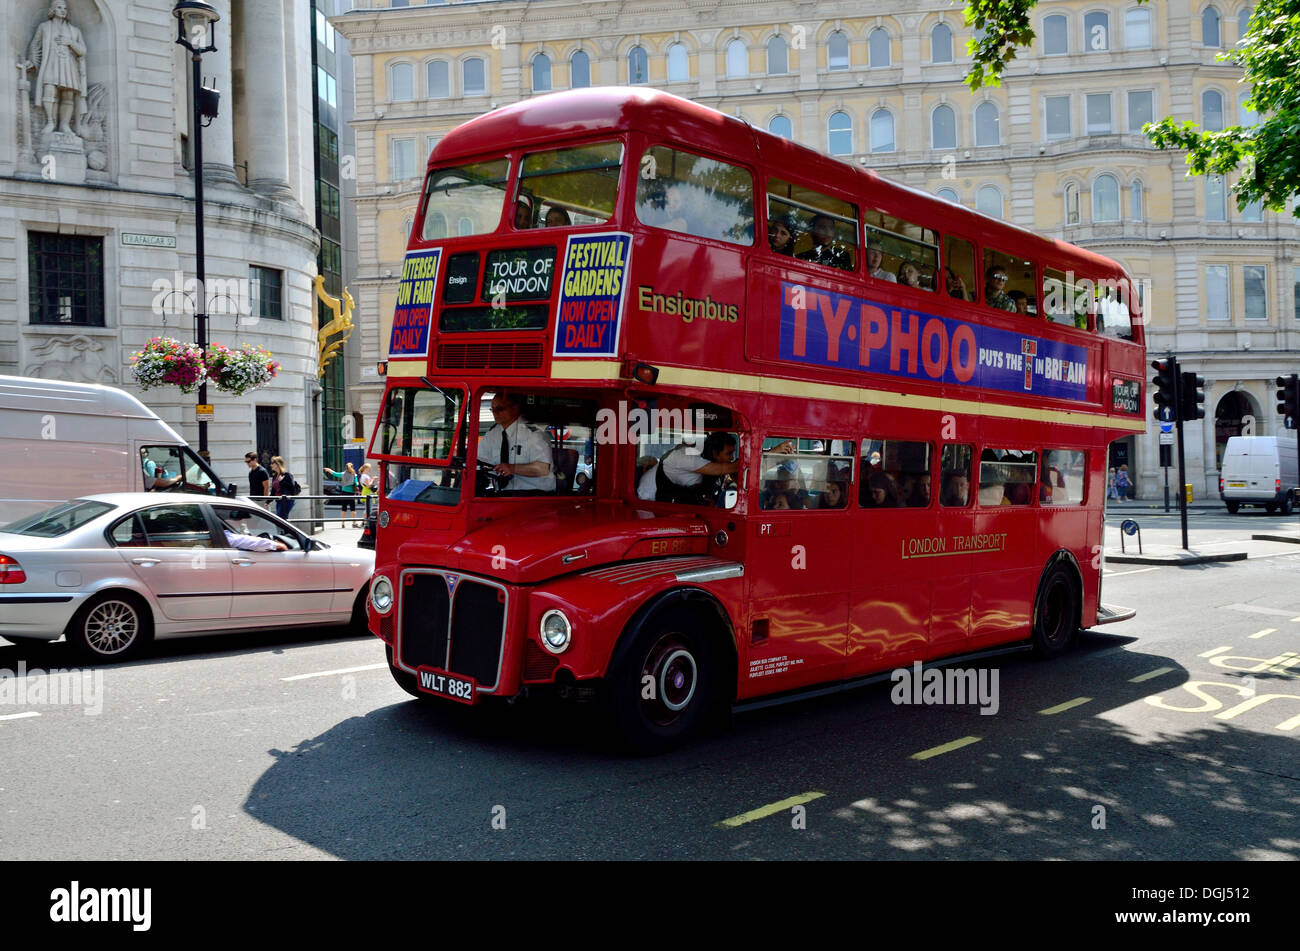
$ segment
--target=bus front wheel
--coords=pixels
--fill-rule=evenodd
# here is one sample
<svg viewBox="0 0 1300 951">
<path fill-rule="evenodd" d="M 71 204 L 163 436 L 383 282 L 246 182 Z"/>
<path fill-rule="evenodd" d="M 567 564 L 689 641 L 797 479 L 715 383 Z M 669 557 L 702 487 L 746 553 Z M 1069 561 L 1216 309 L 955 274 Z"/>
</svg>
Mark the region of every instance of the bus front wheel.
<svg viewBox="0 0 1300 951">
<path fill-rule="evenodd" d="M 1079 599 L 1078 587 L 1072 572 L 1065 563 L 1058 562 L 1049 567 L 1040 584 L 1034 611 L 1032 642 L 1037 653 L 1044 658 L 1056 657 L 1068 649 L 1077 629 L 1079 614 Z"/>
<path fill-rule="evenodd" d="M 679 744 L 699 729 L 710 708 L 716 680 L 713 654 L 708 639 L 687 614 L 674 612 L 652 621 L 640 629 L 613 668 L 607 680 L 606 702 L 611 720 L 624 744 L 634 753 L 651 754 L 665 751 Z"/>
</svg>

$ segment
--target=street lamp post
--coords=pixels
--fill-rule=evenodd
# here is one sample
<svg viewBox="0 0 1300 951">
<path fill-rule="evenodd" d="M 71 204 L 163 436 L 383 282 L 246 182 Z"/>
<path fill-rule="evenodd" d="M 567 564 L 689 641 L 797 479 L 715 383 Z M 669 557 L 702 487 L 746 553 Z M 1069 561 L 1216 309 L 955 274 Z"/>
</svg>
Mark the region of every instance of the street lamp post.
<svg viewBox="0 0 1300 951">
<path fill-rule="evenodd" d="M 177 43 L 190 51 L 192 64 L 192 115 L 196 242 L 195 246 L 197 279 L 196 322 L 197 344 L 201 352 L 206 353 L 207 343 L 206 288 L 205 275 L 202 118 L 212 119 L 217 115 L 219 96 L 218 91 L 202 87 L 200 71 L 202 53 L 215 51 L 215 24 L 221 16 L 210 4 L 199 0 L 179 0 L 172 11 L 178 22 Z M 199 453 L 206 461 L 210 461 L 207 420 L 199 419 Z M 207 404 L 207 385 L 205 376 L 199 386 L 198 403 Z"/>
</svg>

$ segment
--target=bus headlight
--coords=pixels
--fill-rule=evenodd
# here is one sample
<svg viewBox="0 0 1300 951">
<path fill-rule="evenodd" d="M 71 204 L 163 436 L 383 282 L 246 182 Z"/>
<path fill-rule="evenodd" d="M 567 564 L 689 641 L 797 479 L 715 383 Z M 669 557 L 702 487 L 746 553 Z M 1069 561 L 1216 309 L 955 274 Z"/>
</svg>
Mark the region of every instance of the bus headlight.
<svg viewBox="0 0 1300 951">
<path fill-rule="evenodd" d="M 378 575 L 372 583 L 370 591 L 370 600 L 377 613 L 385 616 L 393 607 L 393 586 L 386 576 Z"/>
<path fill-rule="evenodd" d="M 541 618 L 540 629 L 541 640 L 546 649 L 555 654 L 561 653 L 570 645 L 572 633 L 571 624 L 563 612 L 554 608 L 546 612 Z"/>
</svg>

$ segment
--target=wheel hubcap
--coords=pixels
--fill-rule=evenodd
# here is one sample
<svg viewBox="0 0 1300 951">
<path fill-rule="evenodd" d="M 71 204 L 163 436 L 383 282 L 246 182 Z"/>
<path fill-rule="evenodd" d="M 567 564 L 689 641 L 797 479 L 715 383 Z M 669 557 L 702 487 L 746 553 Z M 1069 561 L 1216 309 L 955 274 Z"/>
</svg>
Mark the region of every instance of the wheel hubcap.
<svg viewBox="0 0 1300 951">
<path fill-rule="evenodd" d="M 121 601 L 105 601 L 92 609 L 85 622 L 85 634 L 88 645 L 98 653 L 105 654 L 119 653 L 131 645 L 138 635 L 140 620 L 137 612 L 131 605 Z"/>
<path fill-rule="evenodd" d="M 669 634 L 661 638 L 647 654 L 641 672 L 642 706 L 647 718 L 660 725 L 668 725 L 676 721 L 690 705 L 696 692 L 698 681 L 698 668 L 694 656 L 678 634 Z M 654 693 L 652 697 L 645 697 L 644 686 L 653 683 Z"/>
</svg>

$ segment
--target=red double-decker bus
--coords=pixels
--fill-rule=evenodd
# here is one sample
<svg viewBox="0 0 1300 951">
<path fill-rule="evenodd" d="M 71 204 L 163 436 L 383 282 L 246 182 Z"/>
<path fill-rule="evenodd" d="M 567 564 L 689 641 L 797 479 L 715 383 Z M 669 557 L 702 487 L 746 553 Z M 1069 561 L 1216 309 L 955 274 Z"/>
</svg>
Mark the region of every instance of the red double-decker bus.
<svg viewBox="0 0 1300 951">
<path fill-rule="evenodd" d="M 398 683 L 415 697 L 476 702 L 544 691 L 606 703 L 612 721 L 637 748 L 662 749 L 690 733 L 714 710 L 860 683 L 893 668 L 1024 641 L 1048 656 L 1063 651 L 1077 630 L 1109 619 L 1099 600 L 1108 443 L 1143 428 L 1143 338 L 1135 288 L 1117 263 L 899 185 L 675 96 L 644 89 L 610 88 L 557 93 L 496 110 L 460 126 L 435 146 L 409 243 L 392 326 L 385 401 L 370 447 L 384 469 L 370 618 Z"/>
</svg>

